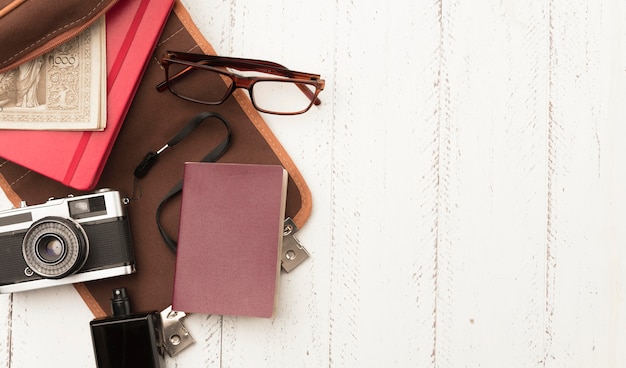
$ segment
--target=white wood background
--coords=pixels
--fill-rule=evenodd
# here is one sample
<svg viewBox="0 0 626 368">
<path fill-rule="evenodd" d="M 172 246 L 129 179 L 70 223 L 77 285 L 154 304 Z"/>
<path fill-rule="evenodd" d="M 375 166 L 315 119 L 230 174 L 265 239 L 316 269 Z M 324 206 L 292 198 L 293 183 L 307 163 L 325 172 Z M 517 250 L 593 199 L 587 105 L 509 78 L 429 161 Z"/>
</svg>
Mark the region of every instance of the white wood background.
<svg viewBox="0 0 626 368">
<path fill-rule="evenodd" d="M 313 257 L 291 274 L 283 274 L 276 319 L 268 320 L 192 315 L 186 323 L 198 344 L 166 363 L 168 367 L 599 367 L 626 367 L 626 50 L 626 4 L 621 0 L 516 0 L 248 1 L 184 0 L 195 21 L 219 54 L 273 60 L 298 70 L 320 73 L 328 81 L 321 106 L 300 117 L 265 117 L 310 184 L 314 202 L 312 217 L 298 235 Z M 88 327 L 90 313 L 71 286 L 1 296 L 0 351 L 0 367 L 94 367 Z"/>
</svg>

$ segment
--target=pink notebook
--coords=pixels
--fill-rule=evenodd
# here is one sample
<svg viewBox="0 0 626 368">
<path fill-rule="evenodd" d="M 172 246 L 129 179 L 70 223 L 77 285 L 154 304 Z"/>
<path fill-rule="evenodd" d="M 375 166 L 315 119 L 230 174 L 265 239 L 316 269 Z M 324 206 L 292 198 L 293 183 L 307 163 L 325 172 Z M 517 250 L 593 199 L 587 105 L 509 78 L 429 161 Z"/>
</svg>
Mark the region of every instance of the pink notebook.
<svg viewBox="0 0 626 368">
<path fill-rule="evenodd" d="M 273 314 L 279 276 L 287 182 L 287 172 L 282 166 L 269 165 L 204 163 L 185 163 L 173 296 L 173 309 L 191 313 L 231 315 L 270 318 Z"/>
<path fill-rule="evenodd" d="M 107 49 L 107 128 L 99 132 L 15 131 L 0 131 L 0 156 L 6 159 L 79 190 L 91 190 L 96 186 L 115 140 L 119 132 L 151 54 L 173 6 L 173 0 L 124 0 L 115 5 L 106 15 Z"/>
</svg>

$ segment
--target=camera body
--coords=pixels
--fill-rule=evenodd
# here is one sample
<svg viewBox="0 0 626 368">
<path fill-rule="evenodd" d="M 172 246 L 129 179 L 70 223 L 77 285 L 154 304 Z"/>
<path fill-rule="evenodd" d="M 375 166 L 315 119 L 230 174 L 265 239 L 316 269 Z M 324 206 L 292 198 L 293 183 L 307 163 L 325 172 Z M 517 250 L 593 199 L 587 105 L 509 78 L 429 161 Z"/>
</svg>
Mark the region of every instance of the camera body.
<svg viewBox="0 0 626 368">
<path fill-rule="evenodd" d="M 42 204 L 17 208 L 0 212 L 0 293 L 7 293 L 81 282 L 135 273 L 135 261 L 130 229 L 123 202 L 119 192 L 105 189 L 91 194 L 49 200 Z"/>
</svg>

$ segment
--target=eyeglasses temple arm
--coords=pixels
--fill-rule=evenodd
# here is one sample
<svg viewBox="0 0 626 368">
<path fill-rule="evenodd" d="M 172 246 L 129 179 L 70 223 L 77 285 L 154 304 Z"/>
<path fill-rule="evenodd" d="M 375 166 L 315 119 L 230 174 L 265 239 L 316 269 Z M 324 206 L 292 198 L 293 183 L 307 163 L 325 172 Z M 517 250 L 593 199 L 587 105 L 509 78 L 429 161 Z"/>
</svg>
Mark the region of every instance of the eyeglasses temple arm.
<svg viewBox="0 0 626 368">
<path fill-rule="evenodd" d="M 161 92 L 167 89 L 167 80 L 164 80 L 156 85 L 156 90 L 159 92 Z"/>
<path fill-rule="evenodd" d="M 298 88 L 302 91 L 307 98 L 312 101 L 315 106 L 316 104 L 316 106 L 321 104 L 321 100 L 317 97 L 316 96 L 314 92 L 313 92 L 304 85 L 301 83 L 296 83 Z"/>
<path fill-rule="evenodd" d="M 217 64 L 224 67 L 231 66 L 236 67 L 246 71 L 258 71 L 281 76 L 298 77 L 310 77 L 311 74 L 294 71 L 288 69 L 280 64 L 272 62 L 260 60 L 232 58 L 224 59 L 218 56 L 189 54 L 181 54 L 184 58 L 192 59 L 191 61 L 202 65 L 201 61 L 209 62 L 214 65 Z M 321 104 L 321 100 L 317 97 L 315 93 L 302 84 L 296 83 L 298 87 L 308 99 L 312 101 L 316 106 Z M 193 67 L 187 67 L 170 78 L 170 80 L 174 80 L 186 74 Z M 168 80 L 165 80 L 156 85 L 157 91 L 161 92 L 167 89 Z M 279 69 L 281 70 L 274 70 L 271 68 Z M 271 69 L 266 69 L 267 66 Z"/>
<path fill-rule="evenodd" d="M 184 69 L 169 78 L 170 80 L 174 80 L 184 75 L 185 74 L 189 71 L 193 69 L 193 67 L 189 66 Z M 156 88 L 158 92 L 161 92 L 167 89 L 168 80 L 163 80 L 163 81 L 157 84 Z"/>
<path fill-rule="evenodd" d="M 203 65 L 211 66 L 234 67 L 241 70 L 248 71 L 259 71 L 274 75 L 295 77 L 305 79 L 318 79 L 321 77 L 317 74 L 314 74 L 291 70 L 280 64 L 273 62 L 264 60 L 230 57 L 226 57 L 214 55 L 187 53 L 182 52 L 166 51 L 163 58 L 178 59 Z M 274 70 L 267 70 L 266 67 Z"/>
</svg>

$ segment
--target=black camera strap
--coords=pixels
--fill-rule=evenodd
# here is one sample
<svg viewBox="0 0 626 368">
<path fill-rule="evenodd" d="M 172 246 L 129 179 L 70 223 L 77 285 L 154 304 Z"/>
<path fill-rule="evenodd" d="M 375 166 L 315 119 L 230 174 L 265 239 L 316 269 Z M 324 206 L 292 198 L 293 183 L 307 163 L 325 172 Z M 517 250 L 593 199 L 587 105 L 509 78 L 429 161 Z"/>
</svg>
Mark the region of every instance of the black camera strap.
<svg viewBox="0 0 626 368">
<path fill-rule="evenodd" d="M 155 152 L 149 152 L 135 169 L 134 174 L 135 180 L 143 178 L 156 162 L 160 154 L 168 148 L 173 146 L 180 142 L 197 127 L 208 118 L 215 118 L 223 124 L 227 131 L 227 136 L 203 158 L 200 162 L 215 162 L 224 154 L 230 145 L 232 136 L 232 130 L 230 125 L 227 120 L 217 113 L 209 112 L 203 112 L 194 117 L 171 139 L 162 148 Z M 160 233 L 167 246 L 176 254 L 177 242 L 171 237 L 167 233 L 161 224 L 160 218 L 163 207 L 169 200 L 179 194 L 182 190 L 183 183 L 181 179 L 175 186 L 174 185 L 164 197 L 159 204 L 156 211 L 156 222 Z M 132 198 L 136 198 L 134 193 Z"/>
</svg>

